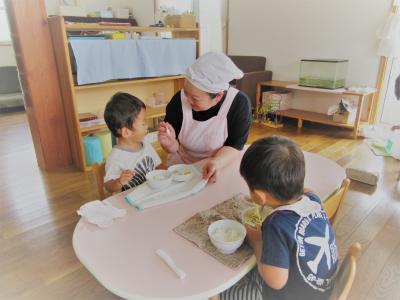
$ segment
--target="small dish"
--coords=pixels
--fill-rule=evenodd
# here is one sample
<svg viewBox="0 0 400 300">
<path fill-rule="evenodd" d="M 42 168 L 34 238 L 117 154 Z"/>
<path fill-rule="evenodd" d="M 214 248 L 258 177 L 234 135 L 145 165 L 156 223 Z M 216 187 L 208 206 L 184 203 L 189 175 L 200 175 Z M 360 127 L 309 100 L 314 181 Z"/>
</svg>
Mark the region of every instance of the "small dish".
<svg viewBox="0 0 400 300">
<path fill-rule="evenodd" d="M 247 224 L 256 227 L 256 225 L 261 225 L 272 210 L 271 208 L 267 207 L 262 208 L 258 213 L 257 211 L 259 208 L 259 206 L 251 206 L 242 212 L 241 216 L 242 222 L 243 224 Z"/>
<path fill-rule="evenodd" d="M 148 185 L 152 188 L 157 190 L 164 189 L 170 186 L 172 182 L 172 177 L 171 173 L 166 170 L 155 170 L 146 174 L 146 178 Z"/>
<path fill-rule="evenodd" d="M 180 182 L 189 181 L 193 176 L 194 175 L 193 170 L 191 165 L 185 164 L 178 164 L 176 165 L 170 166 L 168 169 L 168 171 L 172 174 L 173 180 Z"/>
</svg>

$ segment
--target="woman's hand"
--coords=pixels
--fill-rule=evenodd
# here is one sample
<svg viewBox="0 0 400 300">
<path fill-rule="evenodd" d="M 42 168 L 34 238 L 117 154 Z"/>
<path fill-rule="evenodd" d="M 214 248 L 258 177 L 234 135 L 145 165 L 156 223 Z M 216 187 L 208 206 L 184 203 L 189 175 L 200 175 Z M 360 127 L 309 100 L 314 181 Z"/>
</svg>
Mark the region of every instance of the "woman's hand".
<svg viewBox="0 0 400 300">
<path fill-rule="evenodd" d="M 203 169 L 203 178 L 207 180 L 212 183 L 215 183 L 218 177 L 219 173 L 219 167 L 216 160 L 212 158 L 211 158 L 204 164 Z"/>
<path fill-rule="evenodd" d="M 159 141 L 161 146 L 169 153 L 178 151 L 175 149 L 177 144 L 176 135 L 174 128 L 167 122 L 161 122 L 159 126 L 158 133 L 158 139 Z"/>
</svg>

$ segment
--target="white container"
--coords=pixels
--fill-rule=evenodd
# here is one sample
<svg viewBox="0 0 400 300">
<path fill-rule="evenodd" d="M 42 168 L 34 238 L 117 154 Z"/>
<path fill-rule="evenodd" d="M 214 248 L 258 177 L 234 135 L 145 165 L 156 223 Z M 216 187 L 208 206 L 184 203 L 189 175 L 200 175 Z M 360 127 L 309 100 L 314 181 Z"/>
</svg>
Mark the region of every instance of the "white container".
<svg viewBox="0 0 400 300">
<path fill-rule="evenodd" d="M 118 8 L 114 10 L 114 14 L 116 18 L 127 19 L 129 18 L 129 9 L 127 8 Z"/>
<path fill-rule="evenodd" d="M 333 116 L 333 121 L 338 123 L 349 124 L 354 123 L 356 116 L 356 111 L 354 110 L 355 111 L 340 113 L 334 113 Z"/>
<path fill-rule="evenodd" d="M 245 227 L 240 223 L 234 220 L 224 219 L 222 220 L 216 221 L 210 224 L 208 228 L 208 234 L 213 245 L 223 254 L 231 254 L 235 252 L 242 244 L 245 238 L 247 232 Z"/>
<path fill-rule="evenodd" d="M 156 190 L 159 190 L 164 189 L 170 186 L 172 182 L 172 177 L 171 173 L 166 170 L 155 170 L 146 174 L 146 178 L 148 185 L 152 188 Z"/>
<path fill-rule="evenodd" d="M 112 18 L 114 17 L 113 12 L 112 10 L 100 10 L 99 13 L 101 18 Z"/>
<path fill-rule="evenodd" d="M 173 178 L 173 180 L 180 182 L 183 182 L 188 181 L 193 177 L 194 173 L 192 166 L 185 164 L 176 164 L 178 165 L 174 165 L 168 168 L 168 171 L 172 174 Z"/>
<path fill-rule="evenodd" d="M 292 105 L 292 103 L 293 93 L 289 91 L 268 91 L 262 93 L 262 104 L 264 107 L 268 107 L 269 112 L 270 111 L 274 111 L 279 110 L 279 111 L 291 109 Z"/>
<path fill-rule="evenodd" d="M 164 93 L 162 92 L 156 92 L 155 94 L 154 92 L 155 100 L 156 105 L 161 105 L 165 104 L 164 95 Z"/>
</svg>

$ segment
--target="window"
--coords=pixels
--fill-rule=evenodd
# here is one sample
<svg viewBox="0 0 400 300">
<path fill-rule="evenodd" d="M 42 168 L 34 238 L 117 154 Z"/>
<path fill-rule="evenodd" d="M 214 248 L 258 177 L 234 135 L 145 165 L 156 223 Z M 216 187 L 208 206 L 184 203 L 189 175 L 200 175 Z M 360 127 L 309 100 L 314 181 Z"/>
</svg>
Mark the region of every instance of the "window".
<svg viewBox="0 0 400 300">
<path fill-rule="evenodd" d="M 6 13 L 4 4 L 3 0 L 0 0 L 0 43 L 8 43 L 11 41 L 8 23 Z"/>
</svg>

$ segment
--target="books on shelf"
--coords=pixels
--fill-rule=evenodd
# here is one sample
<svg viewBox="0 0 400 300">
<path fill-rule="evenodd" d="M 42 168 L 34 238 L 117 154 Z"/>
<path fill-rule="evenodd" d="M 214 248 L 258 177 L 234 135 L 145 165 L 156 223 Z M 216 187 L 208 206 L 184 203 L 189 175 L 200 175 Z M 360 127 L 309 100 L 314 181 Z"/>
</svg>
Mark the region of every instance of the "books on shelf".
<svg viewBox="0 0 400 300">
<path fill-rule="evenodd" d="M 92 113 L 79 113 L 79 121 L 82 122 L 98 119 L 97 115 L 96 115 Z"/>
<path fill-rule="evenodd" d="M 81 128 L 85 128 L 93 126 L 105 125 L 105 123 L 104 119 L 93 119 L 95 120 L 82 121 L 80 122 L 80 126 Z"/>
<path fill-rule="evenodd" d="M 97 23 L 100 25 L 107 26 L 131 26 L 131 23 L 127 22 L 112 22 L 102 21 Z"/>
</svg>

